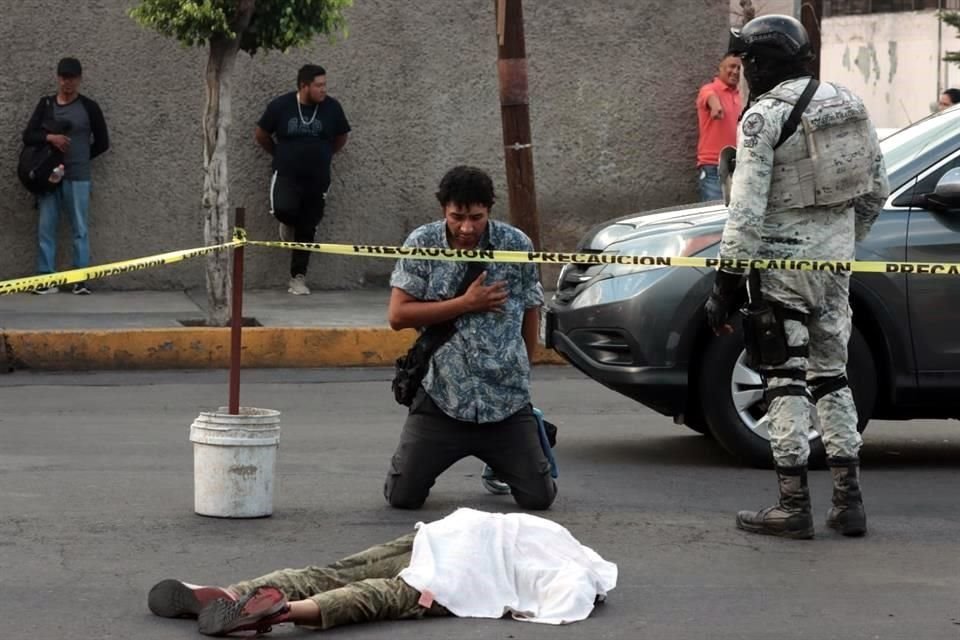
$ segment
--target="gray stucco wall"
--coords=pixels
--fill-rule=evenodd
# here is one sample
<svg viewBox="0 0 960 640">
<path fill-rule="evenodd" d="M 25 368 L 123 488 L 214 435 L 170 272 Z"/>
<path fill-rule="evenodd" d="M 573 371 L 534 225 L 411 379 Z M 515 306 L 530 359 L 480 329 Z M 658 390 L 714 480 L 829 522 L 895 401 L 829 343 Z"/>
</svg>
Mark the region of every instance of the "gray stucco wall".
<svg viewBox="0 0 960 640">
<path fill-rule="evenodd" d="M 336 157 L 327 213 L 317 236 L 323 241 L 398 244 L 411 229 L 439 215 L 432 194 L 443 171 L 457 163 L 471 163 L 491 171 L 501 200 L 494 214 L 507 214 L 496 70 L 495 25 L 492 0 L 399 2 L 388 0 L 358 0 L 349 13 L 350 37 L 333 45 L 321 38 L 309 49 L 239 58 L 236 70 L 230 150 L 231 206 L 246 205 L 251 238 L 276 238 L 276 225 L 267 212 L 268 159 L 252 142 L 253 125 L 271 96 L 294 89 L 296 69 L 308 60 L 327 67 L 330 93 L 342 102 L 354 129 L 346 149 Z M 675 0 L 655 3 L 632 0 L 527 0 L 525 10 L 536 178 L 545 249 L 570 250 L 579 236 L 594 223 L 643 209 L 694 200 L 695 116 L 692 105 L 698 86 L 710 79 L 727 40 L 728 0 Z M 32 274 L 35 261 L 36 210 L 14 175 L 20 134 L 39 96 L 55 91 L 54 65 L 60 56 L 75 55 L 84 63 L 83 92 L 97 100 L 105 111 L 112 138 L 112 151 L 95 162 L 91 217 L 92 262 L 102 263 L 203 244 L 199 210 L 204 49 L 187 49 L 138 27 L 126 14 L 133 0 L 96 0 L 69 3 L 69 12 L 61 0 L 22 0 L 5 3 L 0 28 L 0 143 L 6 151 L 0 155 L 0 280 Z M 318 288 L 352 288 L 385 283 L 391 261 L 313 255 L 308 281 Z M 125 289 L 184 288 L 202 285 L 203 262 L 199 261 L 103 280 L 97 287 Z M 247 281 L 250 287 L 277 286 L 287 278 L 287 257 L 273 250 L 249 250 Z M 65 221 L 60 246 L 62 267 L 69 266 L 69 241 Z"/>
</svg>

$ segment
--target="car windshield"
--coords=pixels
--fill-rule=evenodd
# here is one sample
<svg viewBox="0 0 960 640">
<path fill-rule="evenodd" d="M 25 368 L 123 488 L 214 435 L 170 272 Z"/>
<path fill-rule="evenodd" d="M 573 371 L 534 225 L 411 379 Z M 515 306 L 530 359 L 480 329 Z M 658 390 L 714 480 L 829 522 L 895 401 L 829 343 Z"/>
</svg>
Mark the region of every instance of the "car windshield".
<svg viewBox="0 0 960 640">
<path fill-rule="evenodd" d="M 932 144 L 942 141 L 960 128 L 960 106 L 931 116 L 895 133 L 881 141 L 880 145 L 884 154 L 885 162 L 888 173 L 894 173 L 921 154 Z"/>
</svg>

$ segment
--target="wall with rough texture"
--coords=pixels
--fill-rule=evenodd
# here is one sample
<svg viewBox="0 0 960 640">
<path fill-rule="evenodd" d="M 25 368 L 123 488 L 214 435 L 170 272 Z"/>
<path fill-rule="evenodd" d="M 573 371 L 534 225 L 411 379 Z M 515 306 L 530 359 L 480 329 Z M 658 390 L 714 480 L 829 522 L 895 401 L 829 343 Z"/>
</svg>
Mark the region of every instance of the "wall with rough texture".
<svg viewBox="0 0 960 640">
<path fill-rule="evenodd" d="M 492 0 L 399 2 L 386 0 L 359 0 L 349 14 L 350 36 L 334 45 L 322 38 L 307 50 L 240 57 L 236 70 L 230 150 L 231 205 L 245 205 L 252 238 L 276 238 L 276 226 L 267 212 L 268 159 L 253 145 L 253 125 L 271 96 L 295 88 L 296 69 L 307 61 L 327 67 L 330 93 L 342 101 L 353 128 L 348 147 L 335 159 L 333 186 L 318 237 L 324 241 L 396 244 L 413 228 L 438 216 L 433 193 L 442 172 L 456 163 L 472 163 L 492 172 L 501 200 L 494 213 L 507 214 L 496 70 L 495 25 Z M 698 86 L 709 80 L 726 43 L 729 6 L 727 0 L 676 0 L 656 3 L 633 0 L 527 0 L 525 10 L 536 180 L 545 249 L 570 249 L 581 234 L 595 223 L 638 210 L 695 200 L 694 168 L 696 125 L 693 102 Z M 202 245 L 200 119 L 205 51 L 185 48 L 140 28 L 125 15 L 133 0 L 72 2 L 68 13 L 62 0 L 5 1 L 0 29 L 0 149 L 0 221 L 0 280 L 34 272 L 36 212 L 14 176 L 19 136 L 39 96 L 55 90 L 54 66 L 59 56 L 76 55 L 85 65 L 83 92 L 100 101 L 110 126 L 113 149 L 95 162 L 91 220 L 91 244 L 94 264 Z M 391 261 L 314 255 L 308 280 L 319 288 L 350 288 L 386 283 Z M 203 263 L 198 260 L 98 282 L 100 288 L 178 288 L 202 286 Z M 247 282 L 252 287 L 277 286 L 287 278 L 287 255 L 275 250 L 250 249 Z M 65 223 L 60 249 L 62 267 L 68 267 L 69 246 Z"/>
<path fill-rule="evenodd" d="M 799 5 L 799 0 L 754 0 L 752 4 L 757 15 L 778 14 L 787 15 L 798 17 Z M 743 10 L 739 0 L 729 0 L 730 8 L 730 24 L 736 26 L 740 26 L 743 21 Z"/>
<path fill-rule="evenodd" d="M 954 86 L 960 78 L 956 67 L 939 61 L 944 50 L 957 49 L 956 30 L 945 25 L 942 34 L 942 45 L 938 40 L 939 22 L 932 11 L 830 17 L 823 20 L 821 76 L 826 80 L 835 81 L 848 87 L 862 97 L 876 126 L 884 128 L 899 128 L 928 115 L 935 109 L 940 87 Z M 942 84 L 938 85 L 938 72 L 943 76 Z"/>
</svg>

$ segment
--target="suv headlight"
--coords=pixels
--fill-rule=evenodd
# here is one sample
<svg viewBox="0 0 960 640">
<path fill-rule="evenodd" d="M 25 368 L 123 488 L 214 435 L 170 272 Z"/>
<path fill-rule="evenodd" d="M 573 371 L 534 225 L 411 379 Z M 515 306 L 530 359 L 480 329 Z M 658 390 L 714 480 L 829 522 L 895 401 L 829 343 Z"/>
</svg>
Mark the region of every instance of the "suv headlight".
<svg viewBox="0 0 960 640">
<path fill-rule="evenodd" d="M 603 254 L 625 255 L 649 257 L 687 257 L 692 256 L 720 241 L 722 232 L 700 233 L 695 234 L 682 232 L 671 234 L 663 234 L 641 238 L 635 238 L 612 244 L 603 250 Z M 599 277 L 609 278 L 627 275 L 639 272 L 665 268 L 661 265 L 607 264 L 601 265 L 566 264 L 563 268 L 559 277 L 557 289 L 562 289 L 564 284 L 584 283 Z"/>
</svg>

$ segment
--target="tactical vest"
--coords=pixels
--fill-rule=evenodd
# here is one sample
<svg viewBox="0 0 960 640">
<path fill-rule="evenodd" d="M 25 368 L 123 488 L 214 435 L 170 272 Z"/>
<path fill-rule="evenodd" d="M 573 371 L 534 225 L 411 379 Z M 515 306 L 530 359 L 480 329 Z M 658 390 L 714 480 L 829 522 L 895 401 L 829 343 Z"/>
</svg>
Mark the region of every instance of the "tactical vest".
<svg viewBox="0 0 960 640">
<path fill-rule="evenodd" d="M 872 127 L 862 101 L 843 87 L 823 82 L 804 112 L 798 130 L 775 151 L 768 202 L 769 209 L 782 209 L 838 205 L 868 193 L 872 190 L 872 168 L 877 148 L 870 144 Z M 792 105 L 796 103 L 805 86 L 806 82 L 788 82 L 780 85 L 763 96 L 760 100 L 776 100 Z"/>
</svg>

